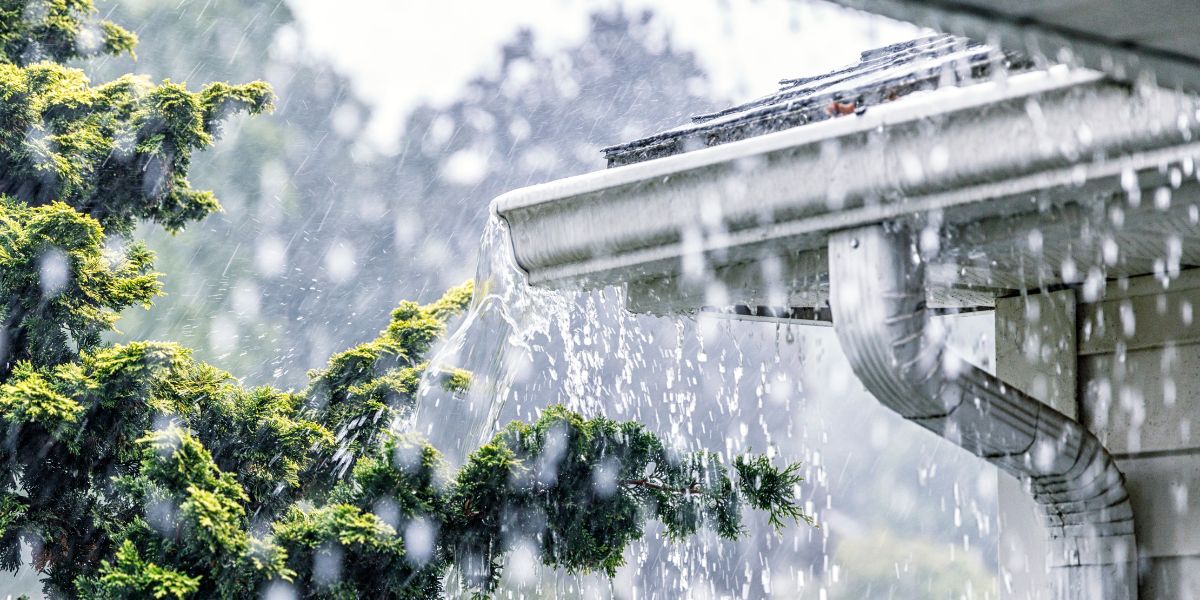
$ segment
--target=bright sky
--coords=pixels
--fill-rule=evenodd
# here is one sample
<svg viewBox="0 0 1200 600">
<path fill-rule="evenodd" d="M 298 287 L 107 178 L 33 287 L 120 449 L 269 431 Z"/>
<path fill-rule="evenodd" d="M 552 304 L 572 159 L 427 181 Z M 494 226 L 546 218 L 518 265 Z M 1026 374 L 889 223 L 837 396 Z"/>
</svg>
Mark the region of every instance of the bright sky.
<svg viewBox="0 0 1200 600">
<path fill-rule="evenodd" d="M 695 53 L 709 74 L 715 95 L 741 101 L 773 91 L 777 79 L 825 70 L 854 61 L 861 50 L 915 37 L 920 32 L 915 27 L 814 0 L 525 0 L 502 2 L 491 0 L 337 0 L 288 0 L 301 22 L 310 50 L 329 59 L 351 77 L 361 97 L 375 104 L 379 112 L 374 128 L 378 141 L 393 140 L 406 112 L 423 100 L 439 104 L 453 100 L 467 80 L 499 67 L 498 48 L 523 27 L 531 27 L 540 46 L 548 52 L 580 43 L 586 33 L 589 12 L 623 5 L 631 15 L 650 8 L 669 25 L 674 43 Z"/>
</svg>

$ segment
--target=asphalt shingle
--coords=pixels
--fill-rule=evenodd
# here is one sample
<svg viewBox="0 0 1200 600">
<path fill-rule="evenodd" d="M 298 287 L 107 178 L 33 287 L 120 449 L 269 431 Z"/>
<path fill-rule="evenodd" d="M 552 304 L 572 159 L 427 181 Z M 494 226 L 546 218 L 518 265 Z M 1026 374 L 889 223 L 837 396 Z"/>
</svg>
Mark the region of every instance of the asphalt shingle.
<svg viewBox="0 0 1200 600">
<path fill-rule="evenodd" d="M 1033 68 L 1032 62 L 1019 55 L 999 51 L 991 47 L 959 37 L 938 34 L 862 52 L 858 63 L 817 76 L 781 80 L 779 92 L 725 110 L 693 117 L 691 123 L 637 140 L 603 149 L 609 167 L 621 166 L 748 138 L 824 120 L 861 114 L 871 107 L 918 92 L 934 90 L 944 86 L 964 86 L 1004 76 L 1008 73 Z"/>
</svg>

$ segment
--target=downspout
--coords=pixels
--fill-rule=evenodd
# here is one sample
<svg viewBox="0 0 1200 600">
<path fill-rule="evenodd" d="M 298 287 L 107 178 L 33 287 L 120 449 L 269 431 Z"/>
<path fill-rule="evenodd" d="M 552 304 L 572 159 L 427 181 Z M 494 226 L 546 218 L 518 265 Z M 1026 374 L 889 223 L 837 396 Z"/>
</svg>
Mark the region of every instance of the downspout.
<svg viewBox="0 0 1200 600">
<path fill-rule="evenodd" d="M 1137 559 L 1133 514 L 1121 471 L 1098 439 L 1077 422 L 952 354 L 938 329 L 930 327 L 925 302 L 925 273 L 913 232 L 901 226 L 873 225 L 830 234 L 829 243 L 831 304 L 837 336 L 858 378 L 881 403 L 908 419 L 983 458 L 1020 480 L 1038 504 L 1050 542 L 1049 567 L 1056 600 L 1137 599 Z"/>
</svg>

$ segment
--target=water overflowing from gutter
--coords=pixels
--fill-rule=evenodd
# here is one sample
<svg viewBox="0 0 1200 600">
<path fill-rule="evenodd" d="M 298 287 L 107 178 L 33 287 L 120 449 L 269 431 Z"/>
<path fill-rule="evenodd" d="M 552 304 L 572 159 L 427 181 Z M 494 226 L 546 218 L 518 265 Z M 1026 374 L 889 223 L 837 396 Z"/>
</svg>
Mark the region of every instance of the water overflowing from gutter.
<svg viewBox="0 0 1200 600">
<path fill-rule="evenodd" d="M 612 288 L 588 292 L 553 291 L 528 285 L 526 274 L 516 263 L 508 227 L 504 220 L 492 214 L 481 238 L 473 297 L 467 313 L 435 351 L 422 378 L 413 415 L 405 428 L 425 436 L 452 465 L 461 465 L 468 455 L 493 436 L 502 423 L 517 418 L 531 421 L 545 407 L 558 402 L 590 416 L 648 421 L 684 450 L 695 449 L 693 414 L 697 407 L 701 366 L 684 346 L 694 346 L 700 335 L 691 319 L 660 319 L 635 316 L 625 309 L 625 290 Z M 448 389 L 443 382 L 456 373 L 470 373 L 467 389 Z"/>
<path fill-rule="evenodd" d="M 590 416 L 638 420 L 655 429 L 682 452 L 713 446 L 696 439 L 732 426 L 722 422 L 737 412 L 744 359 L 741 348 L 721 348 L 717 366 L 710 363 L 705 347 L 728 334 L 717 330 L 726 325 L 710 322 L 703 326 L 691 317 L 659 318 L 635 315 L 626 310 L 626 292 L 622 287 L 584 292 L 553 291 L 529 285 L 526 274 L 516 263 L 507 223 L 493 213 L 481 238 L 473 299 L 466 314 L 432 356 L 421 382 L 412 418 L 402 426 L 421 435 L 441 451 L 451 465 L 461 465 L 470 454 L 492 436 L 502 424 L 514 419 L 533 420 L 544 407 L 559 403 Z M 446 389 L 446 377 L 463 372 L 471 374 L 467 389 Z M 727 459 L 748 449 L 744 442 L 724 440 Z"/>
<path fill-rule="evenodd" d="M 950 488 L 974 462 L 936 453 L 936 443 L 891 422 L 897 419 L 860 393 L 829 329 L 679 316 L 667 319 L 629 313 L 625 288 L 565 293 L 531 287 L 516 262 L 505 221 L 493 216 L 482 236 L 474 297 L 469 310 L 432 356 L 420 389 L 410 426 L 440 448 L 452 464 L 460 464 L 501 425 L 516 419 L 530 421 L 549 404 L 561 403 L 586 415 L 641 421 L 679 451 L 709 449 L 730 460 L 740 452 L 755 451 L 802 461 L 806 479 L 802 492 L 807 511 L 821 519 L 876 512 L 875 499 L 894 496 L 945 503 L 984 515 L 978 526 L 955 527 L 953 534 L 976 545 L 989 538 L 989 495 L 968 493 L 962 501 Z M 626 598 L 670 590 L 670 595 L 808 597 L 840 585 L 838 543 L 863 537 L 856 521 L 843 519 L 837 526 L 790 529 L 777 539 L 762 520 L 748 519 L 748 537 L 729 543 L 705 534 L 682 546 L 664 541 L 656 524 L 630 549 L 629 564 L 613 579 L 562 574 L 541 566 L 534 551 L 516 551 L 507 559 L 504 589 L 516 597 L 557 595 L 569 597 Z M 865 451 L 885 456 L 923 457 L 920 483 L 881 475 L 874 460 L 851 460 Z M 441 387 L 446 375 L 461 369 L 472 373 L 470 386 L 458 392 Z M 535 540 L 515 539 L 513 548 L 537 548 Z M 990 483 L 996 475 L 990 471 L 977 475 Z M 762 571 L 745 565 L 760 562 Z"/>
<path fill-rule="evenodd" d="M 500 412 L 509 396 L 514 378 L 530 358 L 530 341 L 536 334 L 548 334 L 554 317 L 567 311 L 571 304 L 570 297 L 529 286 L 525 274 L 517 265 L 507 224 L 498 215 L 492 214 L 482 235 L 472 300 L 467 314 L 430 360 L 419 389 L 411 428 L 426 437 L 454 465 L 462 464 L 467 456 L 494 433 Z M 462 371 L 470 373 L 470 383 L 465 390 L 447 389 L 443 384 L 447 376 Z"/>
</svg>

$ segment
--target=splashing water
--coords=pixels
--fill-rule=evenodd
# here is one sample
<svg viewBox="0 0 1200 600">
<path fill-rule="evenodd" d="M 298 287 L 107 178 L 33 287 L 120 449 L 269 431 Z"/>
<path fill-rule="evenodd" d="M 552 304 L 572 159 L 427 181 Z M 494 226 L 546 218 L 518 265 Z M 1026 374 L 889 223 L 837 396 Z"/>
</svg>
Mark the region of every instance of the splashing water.
<svg viewBox="0 0 1200 600">
<path fill-rule="evenodd" d="M 516 263 L 507 222 L 493 213 L 481 238 L 474 294 L 468 312 L 433 355 L 422 378 L 413 415 L 403 426 L 424 436 L 453 465 L 461 465 L 469 454 L 494 434 L 503 417 L 534 419 L 538 410 L 556 402 L 592 416 L 651 418 L 642 412 L 646 404 L 656 405 L 651 421 L 666 425 L 666 436 L 684 448 L 690 420 L 697 404 L 696 388 L 684 384 L 683 363 L 692 357 L 682 354 L 685 320 L 638 317 L 625 310 L 625 290 L 613 288 L 589 292 L 553 291 L 529 285 L 526 274 Z M 466 390 L 445 385 L 451 376 L 470 373 Z M 687 375 L 694 383 L 698 375 L 694 370 Z M 663 346 L 670 332 L 676 340 Z M 519 377 L 523 385 L 513 387 Z"/>
<path fill-rule="evenodd" d="M 443 451 L 450 464 L 459 465 L 502 424 L 517 419 L 530 421 L 547 405 L 561 403 L 588 416 L 638 420 L 680 451 L 713 450 L 727 459 L 752 450 L 802 461 L 807 479 L 801 492 L 808 512 L 819 517 L 879 513 L 873 499 L 899 495 L 906 499 L 884 514 L 907 518 L 913 503 L 952 497 L 948 486 L 981 468 L 967 458 L 934 451 L 941 442 L 926 440 L 904 427 L 890 427 L 895 418 L 857 390 L 830 330 L 681 316 L 664 318 L 629 313 L 625 288 L 563 293 L 532 287 L 516 263 L 506 223 L 494 214 L 482 235 L 474 296 L 468 312 L 431 358 L 417 396 L 417 405 L 409 426 Z M 836 524 L 818 529 L 797 528 L 776 539 L 761 521 L 750 519 L 746 538 L 730 543 L 705 534 L 682 546 L 663 539 L 660 525 L 651 524 L 613 580 L 554 571 L 519 551 L 508 558 L 512 579 L 501 586 L 516 598 L 547 594 L 571 597 L 624 598 L 668 590 L 680 595 L 819 598 L 818 591 L 840 589 L 839 570 L 856 568 L 858 559 L 835 553 L 839 539 L 860 539 L 865 533 Z M 869 432 L 874 449 L 912 448 L 902 454 L 923 457 L 920 481 L 880 477 L 878 462 L 851 460 L 862 453 L 863 436 L 843 435 L 849 430 Z M 944 533 L 970 540 L 972 549 L 990 539 L 991 496 L 979 491 L 952 505 L 984 516 Z M 460 370 L 471 372 L 466 390 L 447 389 L 442 382 Z M 884 487 L 888 492 L 863 493 L 863 481 Z M 976 476 L 993 482 L 995 473 L 984 470 Z M 453 573 L 446 589 L 457 589 Z"/>
<path fill-rule="evenodd" d="M 469 310 L 459 326 L 446 340 L 430 361 L 422 379 L 412 420 L 412 428 L 441 450 L 450 464 L 461 465 L 470 453 L 492 434 L 515 377 L 532 351 L 528 341 L 536 334 L 545 334 L 550 330 L 552 316 L 567 311 L 571 303 L 569 297 L 529 286 L 524 272 L 517 265 L 507 224 L 493 212 L 482 235 L 473 296 Z M 444 384 L 446 378 L 462 371 L 470 373 L 470 382 L 465 390 L 451 389 Z"/>
</svg>

